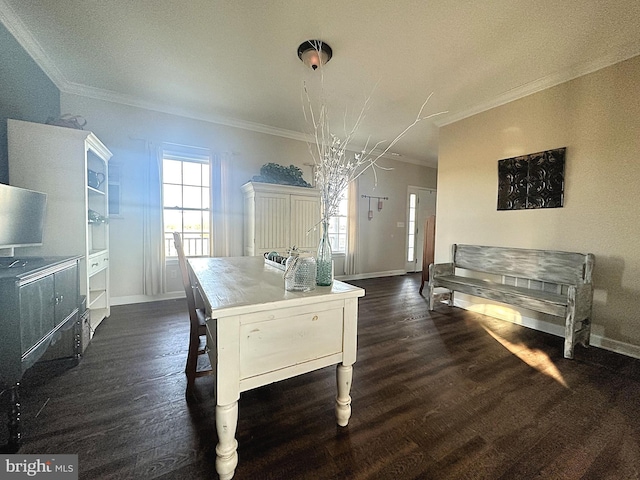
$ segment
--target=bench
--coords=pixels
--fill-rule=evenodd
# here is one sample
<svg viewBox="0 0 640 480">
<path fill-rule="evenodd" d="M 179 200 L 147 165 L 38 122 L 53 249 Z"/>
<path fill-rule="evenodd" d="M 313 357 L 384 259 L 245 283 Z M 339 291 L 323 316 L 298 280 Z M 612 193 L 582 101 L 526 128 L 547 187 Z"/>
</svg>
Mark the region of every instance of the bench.
<svg viewBox="0 0 640 480">
<path fill-rule="evenodd" d="M 455 291 L 559 317 L 565 318 L 565 333 L 564 358 L 573 358 L 574 347 L 578 342 L 585 346 L 589 345 L 593 293 L 592 274 L 595 258 L 593 254 L 469 245 L 453 244 L 452 263 L 434 264 L 429 265 L 428 300 L 428 309 L 433 311 L 436 301 L 446 301 L 452 307 Z"/>
</svg>

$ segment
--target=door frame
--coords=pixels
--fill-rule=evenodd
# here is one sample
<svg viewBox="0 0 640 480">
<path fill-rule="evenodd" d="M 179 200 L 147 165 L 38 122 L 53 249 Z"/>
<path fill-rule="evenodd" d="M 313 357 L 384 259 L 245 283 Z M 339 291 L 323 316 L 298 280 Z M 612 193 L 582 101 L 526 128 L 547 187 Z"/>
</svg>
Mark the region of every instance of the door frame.
<svg viewBox="0 0 640 480">
<path fill-rule="evenodd" d="M 410 185 L 407 187 L 406 208 L 405 252 L 405 270 L 408 272 L 418 272 L 422 271 L 422 265 L 424 234 L 425 220 L 431 215 L 435 215 L 436 211 L 437 189 Z M 413 192 L 417 195 L 416 218 L 414 241 L 414 261 L 408 262 L 409 244 L 410 212 L 410 196 Z M 433 198 L 433 202 L 425 202 L 426 198 Z M 421 197 L 422 192 L 424 201 L 420 201 Z"/>
</svg>

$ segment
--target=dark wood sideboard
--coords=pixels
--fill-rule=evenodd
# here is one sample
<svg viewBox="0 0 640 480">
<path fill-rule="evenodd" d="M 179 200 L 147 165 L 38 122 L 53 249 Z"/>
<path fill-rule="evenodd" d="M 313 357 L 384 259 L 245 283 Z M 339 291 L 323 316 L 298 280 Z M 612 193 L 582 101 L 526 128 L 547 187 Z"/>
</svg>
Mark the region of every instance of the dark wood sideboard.
<svg viewBox="0 0 640 480">
<path fill-rule="evenodd" d="M 60 338 L 63 330 L 75 328 L 74 338 L 80 339 L 79 323 L 80 291 L 79 286 L 79 256 L 71 257 L 0 257 L 0 388 L 10 395 L 10 407 L 8 423 L 9 439 L 3 449 L 10 453 L 18 450 L 21 443 L 19 385 L 23 374 L 41 358 L 49 346 Z M 79 357 L 81 352 L 80 341 L 74 342 L 73 349 L 68 355 Z"/>
</svg>

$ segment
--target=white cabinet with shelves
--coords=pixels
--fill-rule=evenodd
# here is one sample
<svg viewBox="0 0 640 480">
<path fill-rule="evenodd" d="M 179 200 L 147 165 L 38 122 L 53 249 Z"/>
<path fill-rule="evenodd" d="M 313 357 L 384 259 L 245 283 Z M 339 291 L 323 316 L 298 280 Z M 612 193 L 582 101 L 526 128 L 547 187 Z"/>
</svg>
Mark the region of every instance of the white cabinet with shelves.
<svg viewBox="0 0 640 480">
<path fill-rule="evenodd" d="M 243 185 L 245 225 L 244 230 L 244 254 L 251 256 L 264 254 L 265 252 L 276 251 L 282 255 L 286 254 L 288 249 L 295 245 L 301 250 L 316 251 L 320 237 L 320 193 L 317 189 L 264 183 L 250 182 Z"/>
<path fill-rule="evenodd" d="M 8 119 L 9 181 L 13 185 L 47 193 L 47 204 L 43 246 L 24 249 L 25 254 L 38 255 L 80 255 L 80 294 L 87 296 L 87 305 L 90 310 L 90 324 L 92 334 L 103 319 L 110 315 L 109 270 L 108 179 L 108 163 L 112 154 L 92 132 Z"/>
</svg>

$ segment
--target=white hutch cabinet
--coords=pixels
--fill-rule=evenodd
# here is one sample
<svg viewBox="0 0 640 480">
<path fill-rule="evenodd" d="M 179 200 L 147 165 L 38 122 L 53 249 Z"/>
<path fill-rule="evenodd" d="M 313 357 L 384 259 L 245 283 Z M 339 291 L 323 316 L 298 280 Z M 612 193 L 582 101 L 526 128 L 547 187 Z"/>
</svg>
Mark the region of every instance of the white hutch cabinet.
<svg viewBox="0 0 640 480">
<path fill-rule="evenodd" d="M 46 193 L 47 197 L 45 227 L 42 247 L 21 248 L 21 254 L 51 256 L 80 255 L 80 293 L 85 296 L 90 313 L 91 336 L 102 320 L 110 315 L 109 264 L 108 186 L 108 162 L 112 154 L 92 132 L 49 125 L 12 120 L 8 120 L 9 183 L 13 185 Z"/>
<path fill-rule="evenodd" d="M 244 230 L 244 254 L 250 256 L 261 255 L 266 252 L 275 251 L 285 256 L 289 248 L 295 245 L 301 250 L 316 251 L 320 237 L 320 193 L 317 189 L 265 183 L 249 182 L 243 185 L 245 225 Z"/>
</svg>

